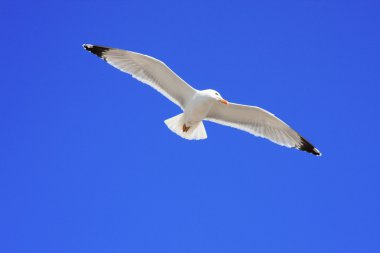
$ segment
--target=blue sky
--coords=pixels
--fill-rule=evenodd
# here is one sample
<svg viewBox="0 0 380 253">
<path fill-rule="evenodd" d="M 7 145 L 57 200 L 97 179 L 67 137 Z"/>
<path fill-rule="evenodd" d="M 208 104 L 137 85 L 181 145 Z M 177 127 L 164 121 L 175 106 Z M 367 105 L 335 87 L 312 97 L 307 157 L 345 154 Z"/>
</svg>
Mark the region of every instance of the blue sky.
<svg viewBox="0 0 380 253">
<path fill-rule="evenodd" d="M 380 252 L 380 186 L 379 131 L 380 37 L 380 5 L 378 1 L 185 1 L 16 1 L 4 0 L 0 9 L 1 39 L 0 134 L 0 252 L 220 252 L 325 252 Z M 206 122 L 209 139 L 193 143 L 180 138 L 167 129 L 162 121 L 179 113 L 179 108 L 153 90 L 108 65 L 82 49 L 83 42 L 118 47 L 151 55 L 164 61 L 184 79 L 198 89 L 214 88 L 230 101 L 260 106 L 274 113 L 310 140 L 324 154 L 321 158 L 295 150 L 284 148 L 237 130 Z"/>
</svg>

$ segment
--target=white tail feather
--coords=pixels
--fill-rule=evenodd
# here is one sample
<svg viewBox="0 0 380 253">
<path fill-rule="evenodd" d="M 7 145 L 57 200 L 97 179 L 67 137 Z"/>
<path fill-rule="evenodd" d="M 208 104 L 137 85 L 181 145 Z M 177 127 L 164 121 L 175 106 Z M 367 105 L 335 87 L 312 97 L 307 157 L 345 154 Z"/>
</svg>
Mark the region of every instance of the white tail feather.
<svg viewBox="0 0 380 253">
<path fill-rule="evenodd" d="M 184 116 L 182 112 L 181 114 L 175 116 L 164 121 L 168 128 L 175 133 L 183 138 L 190 140 L 198 140 L 205 139 L 207 138 L 207 134 L 202 121 L 196 124 L 191 126 L 189 130 L 186 132 L 183 131 L 184 120 Z"/>
</svg>

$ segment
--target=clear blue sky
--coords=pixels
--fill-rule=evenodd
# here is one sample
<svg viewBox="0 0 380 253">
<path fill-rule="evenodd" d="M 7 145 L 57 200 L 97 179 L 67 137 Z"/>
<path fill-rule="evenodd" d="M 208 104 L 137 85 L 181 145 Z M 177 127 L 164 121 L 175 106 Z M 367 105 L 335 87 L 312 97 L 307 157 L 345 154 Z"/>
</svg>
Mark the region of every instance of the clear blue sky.
<svg viewBox="0 0 380 253">
<path fill-rule="evenodd" d="M 289 252 L 360 253 L 380 252 L 380 161 L 379 157 L 380 5 L 379 1 L 243 1 L 239 2 L 203 1 L 57 1 L 18 1 L 4 0 L 0 12 L 1 33 L 0 136 L 0 252 L 64 253 L 105 252 L 173 252 L 264 253 Z M 118 47 L 151 55 L 164 61 L 183 78 L 198 89 L 214 88 L 230 101 L 260 106 L 274 113 L 310 140 L 324 154 L 321 158 L 295 150 L 284 148 L 237 130 L 206 122 L 209 139 L 193 143 L 180 138 L 167 129 L 162 121 L 179 113 L 179 108 L 153 90 L 110 66 L 81 48 L 83 42 Z"/>
</svg>

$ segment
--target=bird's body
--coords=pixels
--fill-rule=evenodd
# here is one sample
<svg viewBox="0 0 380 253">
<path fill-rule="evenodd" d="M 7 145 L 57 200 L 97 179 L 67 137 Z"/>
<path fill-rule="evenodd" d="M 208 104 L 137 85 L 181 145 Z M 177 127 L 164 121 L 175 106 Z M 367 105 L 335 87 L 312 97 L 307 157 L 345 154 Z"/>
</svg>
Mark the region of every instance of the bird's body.
<svg viewBox="0 0 380 253">
<path fill-rule="evenodd" d="M 288 147 L 295 148 L 317 155 L 322 155 L 316 148 L 290 127 L 272 114 L 258 107 L 229 103 L 216 91 L 211 89 L 199 91 L 190 86 L 161 61 L 149 56 L 129 51 L 107 47 L 97 46 L 89 44 L 83 44 L 84 48 L 103 59 L 110 64 L 124 72 L 130 74 L 140 81 L 149 85 L 161 93 L 182 109 L 183 113 L 166 120 L 165 123 L 171 131 L 186 139 L 193 140 L 207 139 L 207 135 L 202 120 L 206 120 L 236 128 L 270 140 L 280 145 Z"/>
<path fill-rule="evenodd" d="M 203 90 L 201 91 L 197 91 L 185 107 L 184 112 L 184 118 L 185 122 L 184 122 L 187 126 L 191 126 L 198 123 L 206 118 L 214 103 L 219 102 L 213 98 L 210 94 L 213 90 Z"/>
</svg>

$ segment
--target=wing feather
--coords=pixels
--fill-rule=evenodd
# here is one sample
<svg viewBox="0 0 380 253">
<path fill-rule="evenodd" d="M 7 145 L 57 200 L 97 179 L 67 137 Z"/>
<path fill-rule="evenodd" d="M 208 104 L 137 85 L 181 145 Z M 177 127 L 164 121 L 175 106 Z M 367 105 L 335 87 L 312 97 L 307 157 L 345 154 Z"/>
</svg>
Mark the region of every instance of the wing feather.
<svg viewBox="0 0 380 253">
<path fill-rule="evenodd" d="M 196 92 L 196 90 L 189 85 L 177 75 L 164 63 L 152 57 L 145 55 L 125 50 L 88 44 L 84 44 L 83 47 L 87 50 L 101 58 L 116 68 L 131 75 L 138 80 L 151 86 L 152 87 L 183 109 Z"/>
<path fill-rule="evenodd" d="M 317 155 L 321 155 L 321 153 L 310 143 L 294 130 L 285 123 L 271 113 L 259 107 L 242 105 L 233 103 L 227 105 L 220 103 L 216 103 L 211 109 L 206 119 L 213 122 L 232 127 L 248 132 L 256 136 L 265 138 L 270 140 L 273 142 L 286 147 L 295 148 Z"/>
</svg>

